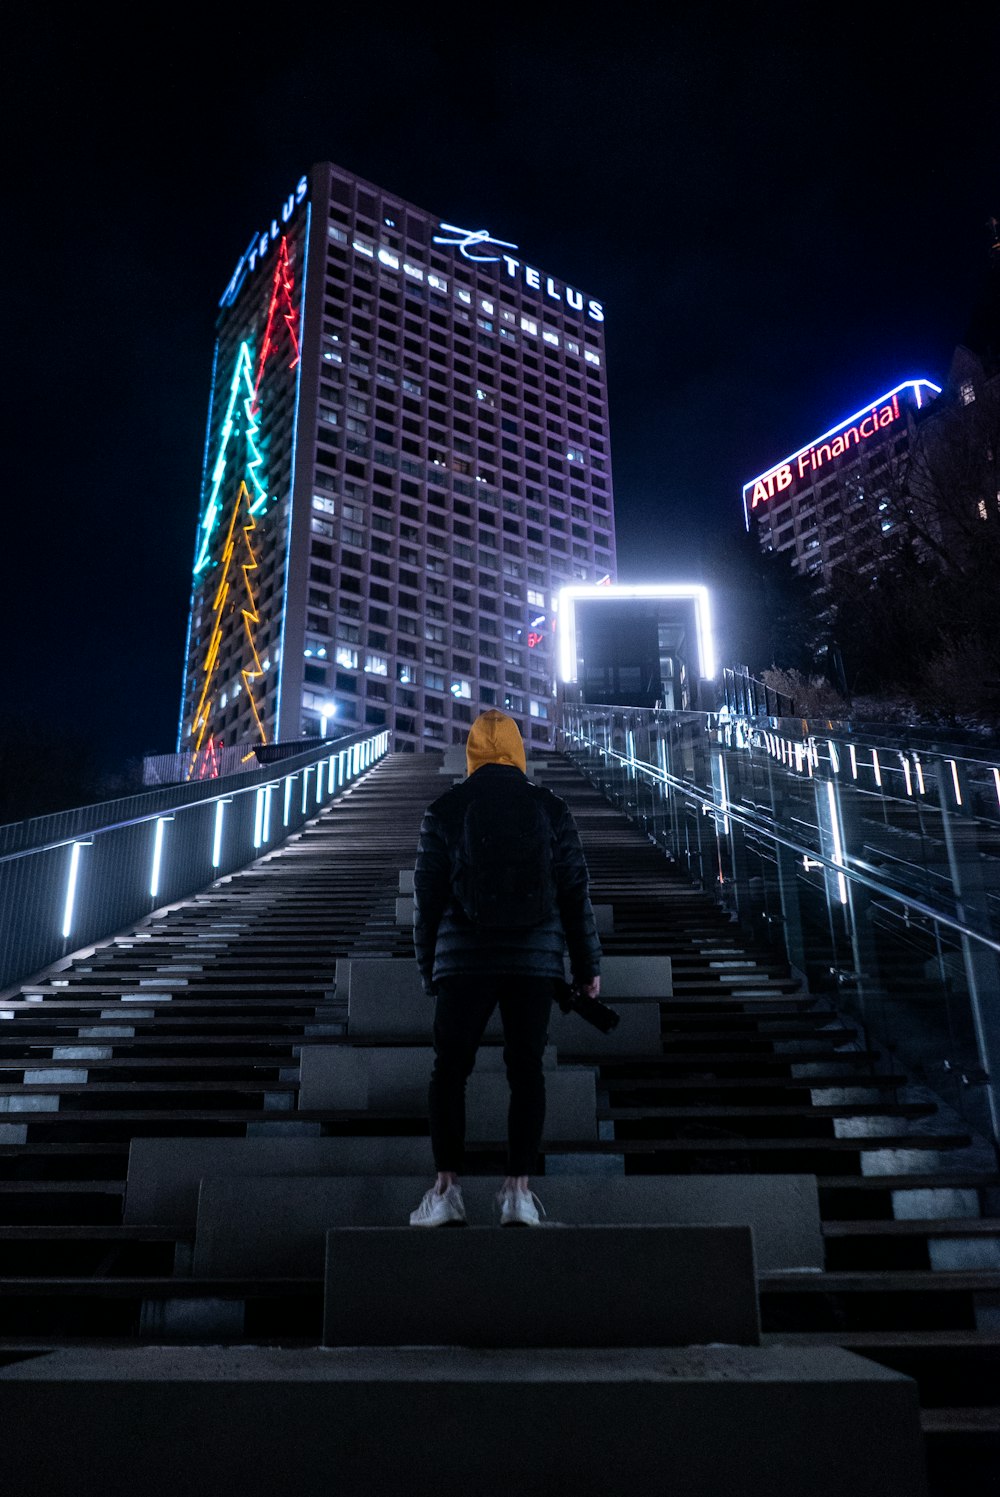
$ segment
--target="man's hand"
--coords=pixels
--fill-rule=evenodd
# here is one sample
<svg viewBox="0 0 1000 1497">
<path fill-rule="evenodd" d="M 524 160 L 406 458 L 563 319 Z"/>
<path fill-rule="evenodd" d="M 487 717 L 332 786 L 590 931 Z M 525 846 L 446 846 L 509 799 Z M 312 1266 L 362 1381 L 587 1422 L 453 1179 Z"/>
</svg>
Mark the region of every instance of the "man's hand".
<svg viewBox="0 0 1000 1497">
<path fill-rule="evenodd" d="M 581 981 L 577 984 L 579 992 L 585 997 L 593 999 L 598 997 L 600 990 L 600 976 L 598 975 L 585 982 Z"/>
</svg>

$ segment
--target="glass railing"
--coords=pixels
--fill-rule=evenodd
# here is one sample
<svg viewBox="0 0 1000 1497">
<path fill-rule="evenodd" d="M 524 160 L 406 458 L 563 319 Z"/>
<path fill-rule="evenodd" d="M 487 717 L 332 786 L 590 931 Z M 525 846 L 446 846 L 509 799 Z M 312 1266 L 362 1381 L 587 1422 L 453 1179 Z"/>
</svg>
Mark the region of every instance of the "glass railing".
<svg viewBox="0 0 1000 1497">
<path fill-rule="evenodd" d="M 124 929 L 152 912 L 188 897 L 272 851 L 388 751 L 391 735 L 384 730 L 350 735 L 278 757 L 251 770 L 193 784 L 180 785 L 0 827 L 0 995 L 57 960 Z"/>
<path fill-rule="evenodd" d="M 1000 1141 L 1000 765 L 986 756 L 923 735 L 918 746 L 891 731 L 855 733 L 845 724 L 826 721 L 565 705 L 560 744 L 595 785 L 702 887 L 711 891 L 749 939 L 774 946 L 813 993 L 824 993 L 859 1022 L 873 1044 L 957 1110 L 979 1134 Z"/>
</svg>

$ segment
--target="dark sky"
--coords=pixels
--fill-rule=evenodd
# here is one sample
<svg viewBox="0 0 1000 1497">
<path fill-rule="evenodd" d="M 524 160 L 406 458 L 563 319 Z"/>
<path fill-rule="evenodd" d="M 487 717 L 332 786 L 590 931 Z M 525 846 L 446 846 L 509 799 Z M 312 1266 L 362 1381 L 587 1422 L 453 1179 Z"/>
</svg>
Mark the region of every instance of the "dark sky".
<svg viewBox="0 0 1000 1497">
<path fill-rule="evenodd" d="M 939 7 L 933 24 L 897 7 L 824 10 L 822 26 L 807 7 L 676 7 L 679 20 L 642 5 L 561 8 L 538 5 L 426 9 L 396 23 L 397 7 L 358 7 L 380 17 L 369 23 L 337 5 L 261 12 L 260 22 L 120 21 L 38 6 L 7 32 L 7 320 L 5 634 L 9 642 L 4 699 L 41 712 L 45 731 L 85 730 L 109 766 L 174 745 L 217 300 L 246 241 L 314 160 L 331 160 L 446 218 L 515 241 L 534 264 L 605 301 L 619 568 L 622 581 L 697 576 L 704 548 L 741 525 L 740 488 L 746 479 L 905 377 L 943 378 L 985 272 L 987 216 L 1000 213 L 997 26 L 971 7 Z"/>
</svg>

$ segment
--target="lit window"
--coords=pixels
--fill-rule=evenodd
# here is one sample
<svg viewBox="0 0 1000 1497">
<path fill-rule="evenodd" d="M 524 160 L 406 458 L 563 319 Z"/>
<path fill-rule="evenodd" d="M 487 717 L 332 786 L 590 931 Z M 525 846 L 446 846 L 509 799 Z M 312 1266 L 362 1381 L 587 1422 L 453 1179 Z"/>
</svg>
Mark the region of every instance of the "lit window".
<svg viewBox="0 0 1000 1497">
<path fill-rule="evenodd" d="M 521 329 L 529 334 L 537 336 L 538 332 L 538 324 L 533 319 L 522 316 L 520 322 Z"/>
<path fill-rule="evenodd" d="M 432 288 L 441 292 L 447 292 L 448 288 L 448 283 L 446 279 L 430 271 L 427 276 L 427 282 Z"/>
<path fill-rule="evenodd" d="M 366 673 L 382 676 L 388 676 L 388 659 L 380 654 L 368 653 L 366 656 L 364 669 Z"/>
<path fill-rule="evenodd" d="M 467 305 L 471 305 L 472 301 L 471 293 L 467 290 L 462 288 L 457 288 L 455 294 L 457 299 Z"/>
<path fill-rule="evenodd" d="M 353 243 L 353 248 L 358 252 L 370 258 L 374 258 L 375 250 L 373 244 L 357 237 Z"/>
<path fill-rule="evenodd" d="M 336 504 L 334 499 L 319 495 L 314 495 L 312 501 L 313 508 L 324 513 L 336 514 Z"/>
<path fill-rule="evenodd" d="M 480 301 L 480 308 L 488 314 L 492 315 L 495 309 L 493 301 L 485 298 Z"/>
<path fill-rule="evenodd" d="M 971 380 L 966 380 L 961 382 L 959 390 L 960 401 L 964 405 L 968 405 L 974 402 L 976 397 L 974 385 Z"/>
<path fill-rule="evenodd" d="M 328 227 L 328 236 L 332 239 L 343 244 L 347 242 L 347 234 L 339 227 L 331 223 Z"/>
<path fill-rule="evenodd" d="M 559 337 L 557 333 L 549 329 L 544 329 L 542 335 L 543 341 L 555 347 L 559 347 Z"/>
<path fill-rule="evenodd" d="M 982 500 L 978 502 L 978 511 L 980 518 L 984 521 L 988 519 L 988 514 L 986 502 Z"/>
<path fill-rule="evenodd" d="M 344 645 L 338 644 L 335 651 L 335 660 L 337 665 L 350 669 L 356 669 L 358 665 L 358 651 Z"/>
<path fill-rule="evenodd" d="M 471 699 L 471 683 L 467 680 L 463 678 L 456 678 L 451 681 L 451 693 L 455 698 L 462 699 Z"/>
<path fill-rule="evenodd" d="M 599 355 L 590 349 L 586 350 L 584 355 L 585 361 L 593 365 L 600 366 L 601 361 Z"/>
<path fill-rule="evenodd" d="M 513 311 L 507 310 L 502 310 L 500 314 L 501 320 L 506 323 L 512 325 L 516 325 L 517 320 L 516 315 Z"/>
<path fill-rule="evenodd" d="M 423 281 L 424 277 L 424 272 L 422 268 L 409 262 L 404 261 L 403 268 L 405 274 L 418 281 Z"/>
<path fill-rule="evenodd" d="M 567 352 L 578 356 L 581 353 L 580 344 L 568 338 L 567 337 L 565 345 Z"/>
<path fill-rule="evenodd" d="M 581 464 L 585 463 L 586 459 L 586 455 L 582 450 L 570 447 L 566 451 L 566 456 L 569 461 Z"/>
<path fill-rule="evenodd" d="M 384 247 L 379 247 L 377 257 L 381 264 L 389 268 L 398 270 L 400 263 L 398 255 L 393 251 Z"/>
</svg>

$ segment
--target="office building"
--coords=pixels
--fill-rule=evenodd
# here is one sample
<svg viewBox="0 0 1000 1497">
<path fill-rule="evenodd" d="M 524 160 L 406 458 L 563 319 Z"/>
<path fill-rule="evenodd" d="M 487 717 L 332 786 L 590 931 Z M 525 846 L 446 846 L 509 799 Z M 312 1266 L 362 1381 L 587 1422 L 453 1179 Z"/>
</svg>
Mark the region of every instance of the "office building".
<svg viewBox="0 0 1000 1497">
<path fill-rule="evenodd" d="M 886 392 L 744 485 L 743 503 L 746 528 L 755 529 L 761 549 L 788 554 L 795 570 L 812 578 L 817 592 L 822 595 L 835 567 L 847 564 L 862 574 L 876 572 L 880 559 L 894 548 L 898 523 L 898 499 L 908 476 L 905 459 L 921 417 L 941 388 L 926 379 L 910 379 Z"/>
<path fill-rule="evenodd" d="M 604 340 L 604 308 L 600 300 L 533 261 L 529 250 L 479 228 L 455 225 L 329 163 L 316 164 L 256 228 L 220 300 L 198 522 L 178 746 L 190 774 L 212 773 L 220 750 L 388 725 L 397 749 L 417 750 L 460 742 L 476 712 L 497 705 L 515 717 L 531 747 L 552 743 L 555 669 L 555 598 L 561 585 L 615 578 L 615 545 Z"/>
</svg>

